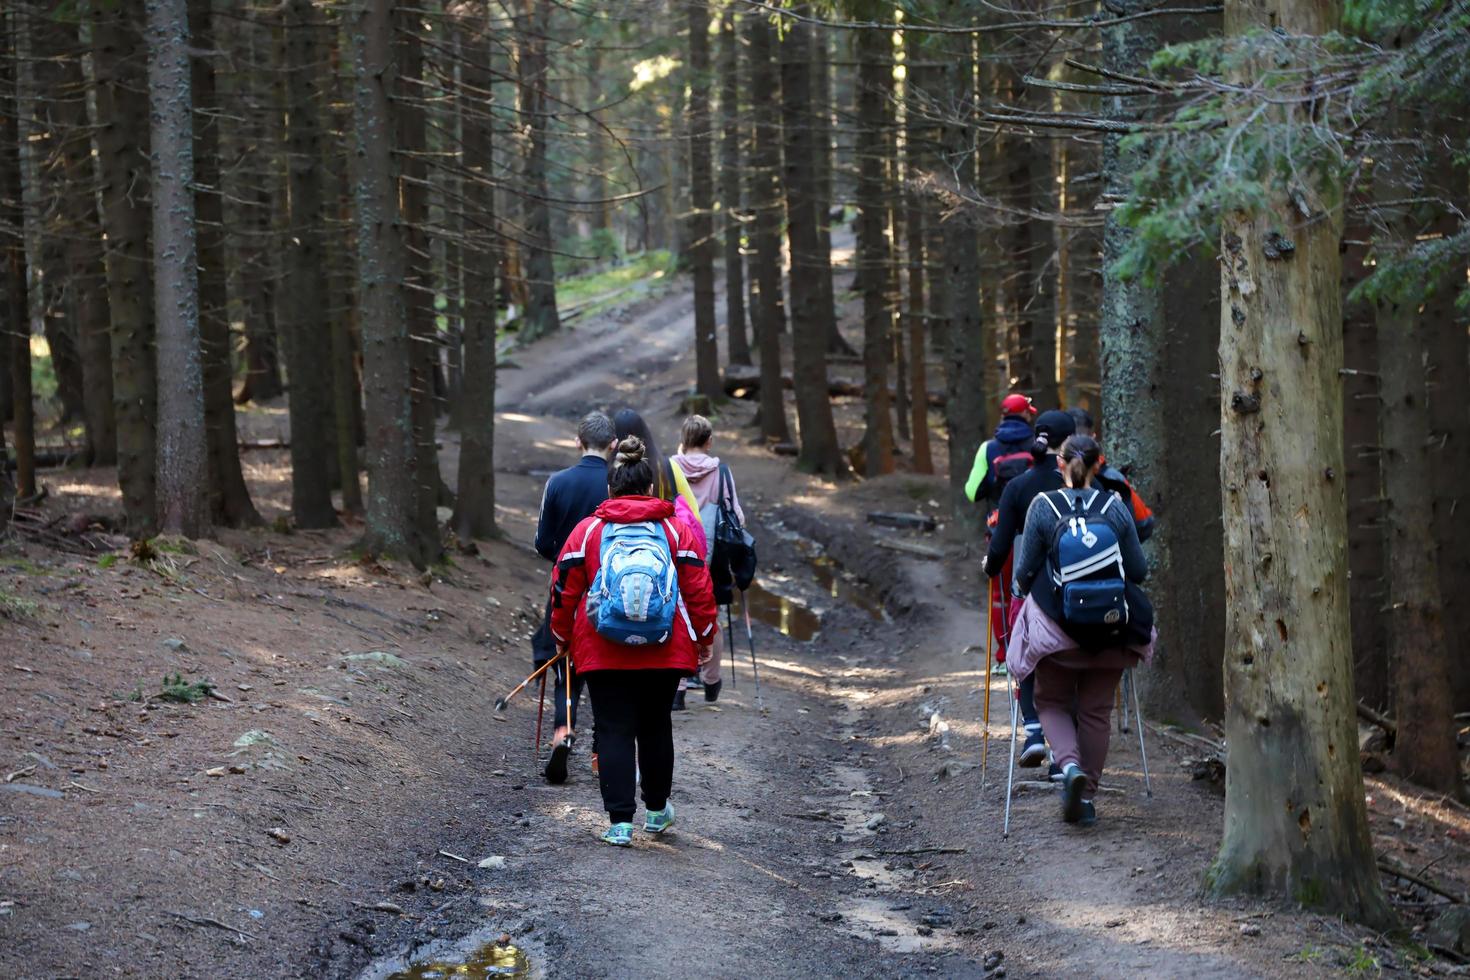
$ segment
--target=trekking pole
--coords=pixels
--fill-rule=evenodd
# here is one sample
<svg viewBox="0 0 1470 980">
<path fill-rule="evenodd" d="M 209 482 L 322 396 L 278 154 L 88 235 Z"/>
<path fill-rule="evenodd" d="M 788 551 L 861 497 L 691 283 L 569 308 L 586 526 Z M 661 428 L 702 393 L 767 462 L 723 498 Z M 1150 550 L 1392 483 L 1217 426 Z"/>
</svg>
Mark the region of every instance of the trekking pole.
<svg viewBox="0 0 1470 980">
<path fill-rule="evenodd" d="M 756 702 L 758 710 L 765 710 L 760 692 L 758 665 L 753 639 L 753 634 L 748 606 L 744 600 L 744 595 L 742 592 L 742 602 L 745 624 L 752 662 L 752 668 L 755 686 Z"/>
<path fill-rule="evenodd" d="M 540 768 L 539 753 L 540 747 L 542 743 L 543 723 L 546 689 L 547 683 L 545 674 L 543 673 L 540 680 L 540 693 L 537 716 L 535 740 L 533 750 L 535 767 Z"/>
<path fill-rule="evenodd" d="M 985 611 L 987 634 L 984 681 L 984 708 L 982 738 L 982 773 L 981 792 L 986 788 L 988 776 L 988 747 L 990 739 L 989 732 L 991 689 L 991 668 L 993 648 L 993 620 L 991 614 L 993 607 L 995 588 L 995 581 L 991 579 L 988 586 L 988 605 Z"/>
<path fill-rule="evenodd" d="M 1015 747 L 1019 707 L 1017 696 L 1013 691 L 1009 671 L 1007 677 L 1008 698 L 1011 704 L 1011 734 L 1008 769 L 1006 797 L 1003 827 L 1003 839 L 1008 838 L 1010 813 L 1013 791 L 1013 780 L 1016 754 Z"/>
<path fill-rule="evenodd" d="M 574 668 L 570 657 L 567 657 L 564 666 L 565 674 L 567 735 L 566 739 L 569 744 L 574 736 L 573 714 L 572 707 L 573 677 Z"/>
<path fill-rule="evenodd" d="M 733 602 L 725 605 L 727 616 L 726 645 L 730 656 L 730 677 L 733 689 L 737 689 L 736 678 L 736 654 L 733 648 L 733 614 L 732 610 Z M 742 591 L 742 605 L 744 605 L 744 595 Z"/>
<path fill-rule="evenodd" d="M 1134 719 L 1138 729 L 1140 751 L 1146 794 L 1148 798 L 1152 798 L 1152 792 L 1144 738 L 1144 727 L 1138 695 L 1131 667 L 1124 675 L 1128 686 L 1132 694 Z"/>
<path fill-rule="evenodd" d="M 508 703 L 512 699 L 534 681 L 541 677 L 555 664 L 561 659 L 566 656 L 565 652 L 561 652 L 543 664 L 506 695 L 496 700 L 495 711 L 499 712 L 504 710 Z"/>
</svg>

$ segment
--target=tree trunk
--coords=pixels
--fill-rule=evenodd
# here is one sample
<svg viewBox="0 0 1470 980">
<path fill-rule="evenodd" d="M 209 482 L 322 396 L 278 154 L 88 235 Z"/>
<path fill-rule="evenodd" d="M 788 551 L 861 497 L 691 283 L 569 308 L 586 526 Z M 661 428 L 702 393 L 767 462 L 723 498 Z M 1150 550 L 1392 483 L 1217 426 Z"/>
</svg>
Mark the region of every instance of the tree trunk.
<svg viewBox="0 0 1470 980">
<path fill-rule="evenodd" d="M 696 2 L 688 6 L 689 79 L 688 84 L 688 137 L 691 199 L 690 252 L 693 285 L 696 368 L 696 390 L 713 400 L 723 396 L 719 365 L 715 287 L 714 194 L 710 100 L 711 60 L 709 42 L 710 13 L 707 4 Z"/>
<path fill-rule="evenodd" d="M 893 315 L 889 285 L 890 255 L 886 230 L 888 188 L 885 183 L 885 158 L 873 148 L 881 147 L 886 119 L 886 106 L 892 87 L 891 40 L 881 31 L 862 31 L 857 36 L 858 83 L 856 94 L 856 113 L 861 142 L 866 149 L 859 156 L 856 196 L 858 212 L 857 279 L 863 302 L 863 350 L 866 428 L 863 443 L 865 475 L 872 477 L 894 472 L 894 441 L 889 392 L 889 374 L 894 352 Z M 882 14 L 879 5 L 870 1 L 854 12 L 859 19 L 866 19 Z"/>
<path fill-rule="evenodd" d="M 811 86 L 813 95 L 809 110 L 813 132 L 817 229 L 822 267 L 817 282 L 822 295 L 821 308 L 824 314 L 827 334 L 826 349 L 829 354 L 854 357 L 857 352 L 842 335 L 838 327 L 835 292 L 831 262 L 831 214 L 834 209 L 832 91 L 829 47 L 830 37 L 826 30 L 814 30 L 812 38 Z"/>
<path fill-rule="evenodd" d="M 750 345 L 746 328 L 745 276 L 742 242 L 744 230 L 740 217 L 742 213 L 742 166 L 740 100 L 741 82 L 739 53 L 733 5 L 726 5 L 721 15 L 718 69 L 720 74 L 721 166 L 720 175 L 724 246 L 727 345 L 727 361 L 732 364 L 752 365 Z"/>
<path fill-rule="evenodd" d="M 193 182 L 193 110 L 188 53 L 190 39 L 186 0 L 147 0 L 148 80 L 154 177 L 151 189 L 154 278 L 154 306 L 157 316 L 157 376 L 168 381 L 158 389 L 157 483 L 160 525 L 164 532 L 197 538 L 207 525 L 208 452 L 206 444 L 202 364 L 200 352 L 199 293 Z"/>
<path fill-rule="evenodd" d="M 463 388 L 460 455 L 454 523 L 456 535 L 461 542 L 496 535 L 494 449 L 496 370 L 496 293 L 494 287 L 498 257 L 495 224 L 493 150 L 493 121 L 490 101 L 483 93 L 491 92 L 493 79 L 489 66 L 493 51 L 489 27 L 476 25 L 463 18 L 455 25 L 469 52 L 461 67 L 464 86 L 463 149 L 466 203 L 474 209 L 466 215 L 465 227 L 472 239 L 463 249 L 466 282 L 475 284 L 475 297 L 466 296 L 463 350 Z"/>
<path fill-rule="evenodd" d="M 33 67 L 29 50 L 30 12 L 12 8 L 1 20 L 11 43 L 0 45 L 0 106 L 0 191 L 0 226 L 13 230 L 3 247 L 7 300 L 7 321 L 2 339 L 7 346 L 16 469 L 14 488 L 17 498 L 24 499 L 36 496 L 35 432 L 30 349 L 34 307 L 40 298 L 39 284 L 32 272 L 39 253 L 36 229 L 36 207 L 31 142 L 35 129 L 31 107 L 33 85 L 28 84 Z"/>
<path fill-rule="evenodd" d="M 1159 641 L 1152 670 L 1140 673 L 1140 690 L 1154 715 L 1182 716 L 1187 660 L 1174 661 L 1171 650 L 1193 643 L 1170 617 L 1177 608 L 1171 567 L 1172 535 L 1178 526 L 1168 518 L 1167 504 L 1174 488 L 1167 461 L 1165 381 L 1167 377 L 1166 355 L 1171 324 L 1165 310 L 1165 287 L 1136 278 L 1123 280 L 1115 268 L 1135 236 L 1112 209 L 1106 215 L 1103 234 L 1103 286 L 1099 322 L 1101 385 L 1100 430 L 1110 463 L 1123 471 L 1141 494 L 1154 508 L 1162 508 L 1160 529 L 1148 543 L 1149 595 L 1158 614 Z M 1103 32 L 1103 65 L 1114 73 L 1135 74 L 1146 70 L 1149 59 L 1162 44 L 1157 19 L 1143 18 L 1120 23 Z M 1133 174 L 1145 163 L 1146 148 L 1123 149 L 1121 135 L 1107 134 L 1103 141 L 1103 171 L 1106 195 L 1115 201 L 1128 195 Z M 1156 100 L 1114 95 L 1103 99 L 1108 118 L 1131 124 L 1157 108 Z M 1120 16 L 1148 9 L 1146 0 L 1120 0 Z"/>
<path fill-rule="evenodd" d="M 754 220 L 752 280 L 758 285 L 759 295 L 755 311 L 760 360 L 760 420 L 762 436 L 770 443 L 790 440 L 781 382 L 781 334 L 784 329 L 780 238 L 782 207 L 780 180 L 781 128 L 774 99 L 762 99 L 753 104 L 755 135 L 749 189 Z M 773 53 L 773 30 L 768 18 L 752 15 L 746 18 L 748 33 L 749 77 L 771 79 L 776 75 Z"/>
<path fill-rule="evenodd" d="M 209 481 L 209 511 L 212 522 L 233 528 L 261 523 L 244 480 L 239 456 L 234 401 L 226 271 L 225 224 L 221 183 L 219 123 L 224 113 L 216 92 L 214 59 L 215 41 L 211 0 L 187 0 L 192 47 L 203 54 L 192 59 L 191 84 L 196 111 L 193 122 L 198 250 L 199 327 L 201 339 Z"/>
<path fill-rule="evenodd" d="M 331 344 L 326 265 L 321 93 L 325 53 L 312 0 L 287 0 L 282 34 L 285 104 L 287 109 L 286 156 L 290 224 L 284 237 L 281 287 L 277 294 L 277 321 L 286 359 L 291 437 L 292 515 L 297 527 L 310 529 L 333 527 L 338 523 L 332 499 L 329 461 L 332 390 L 321 382 L 322 366 L 330 364 Z"/>
<path fill-rule="evenodd" d="M 521 117 L 518 124 L 523 130 L 523 182 L 529 197 L 524 201 L 525 238 L 523 270 L 529 293 L 529 301 L 522 318 L 521 337 L 530 341 L 560 329 L 552 254 L 553 240 L 548 199 L 548 92 L 550 77 L 546 46 L 550 5 L 539 0 L 520 0 L 517 49 Z"/>
<path fill-rule="evenodd" d="M 947 430 L 951 511 L 957 523 L 977 540 L 983 529 L 984 513 L 966 497 L 965 488 L 972 461 L 986 435 L 987 402 L 984 371 L 984 339 L 981 306 L 979 236 L 972 212 L 962 211 L 951 215 L 940 224 L 945 264 L 942 273 L 949 285 L 943 350 L 947 394 L 945 416 Z M 946 169 L 953 173 L 961 193 L 972 194 L 976 176 L 975 130 L 960 121 L 950 120 L 943 126 L 942 143 Z M 975 102 L 972 38 L 962 37 L 945 41 L 950 111 L 964 114 Z M 948 0 L 945 9 L 949 23 L 966 22 L 959 0 Z"/>
<path fill-rule="evenodd" d="M 102 223 L 107 242 L 105 257 L 108 297 L 112 331 L 112 362 L 117 445 L 118 479 L 129 530 L 136 538 L 153 535 L 158 517 L 155 480 L 157 412 L 152 270 L 149 256 L 148 155 L 149 111 L 146 82 L 137 58 L 143 7 L 142 0 L 122 0 L 115 4 L 91 4 L 93 62 L 96 78 L 94 131 L 101 188 Z"/>
<path fill-rule="evenodd" d="M 1405 777 L 1438 792 L 1457 795 L 1461 784 L 1450 666 L 1443 618 L 1434 517 L 1434 472 L 1424 339 L 1428 326 L 1417 298 L 1401 301 L 1382 299 L 1376 305 L 1380 416 L 1380 454 L 1388 592 L 1386 630 L 1396 685 L 1395 714 L 1400 721 L 1394 748 L 1394 765 Z M 1374 250 L 1384 259 L 1398 259 L 1428 227 L 1407 205 L 1380 205 L 1380 231 Z M 1414 161 L 1402 159 L 1393 148 L 1374 153 L 1375 184 L 1379 201 L 1401 201 L 1418 196 L 1420 189 L 1402 176 L 1412 171 Z M 1404 113 L 1392 122 L 1406 144 L 1413 144 Z"/>
<path fill-rule="evenodd" d="M 363 339 L 365 414 L 369 487 L 363 547 L 370 554 L 404 558 L 423 568 L 439 554 L 436 529 L 419 521 L 412 361 L 408 311 L 404 291 L 408 261 L 398 209 L 398 190 L 392 158 L 396 138 L 388 90 L 395 61 L 391 0 L 369 0 L 356 12 L 350 34 L 353 39 L 355 195 L 358 245 L 358 273 Z"/>
<path fill-rule="evenodd" d="M 68 191 L 62 202 L 66 231 L 64 249 L 68 286 L 68 317 L 75 325 L 83 385 L 83 403 L 89 462 L 96 467 L 114 465 L 117 460 L 117 440 L 112 381 L 112 346 L 100 220 L 96 192 L 99 181 L 87 124 L 87 99 L 83 97 L 58 100 L 53 114 L 64 135 L 62 158 Z M 60 84 L 82 94 L 92 85 L 84 70 L 85 58 L 75 57 L 62 61 Z M 69 27 L 64 42 L 79 45 L 79 32 Z"/>
<path fill-rule="evenodd" d="M 819 231 L 815 131 L 811 121 L 813 28 L 806 23 L 792 23 L 780 47 L 780 71 L 784 133 L 784 182 L 791 261 L 793 368 L 800 443 L 797 465 L 806 471 L 835 477 L 845 470 L 827 390 L 826 357 L 832 309 L 827 302 L 831 279 L 829 259 L 821 254 L 822 241 Z M 824 291 L 822 277 L 826 277 L 829 289 Z"/>
<path fill-rule="evenodd" d="M 333 444 L 337 454 L 337 473 L 343 513 L 357 515 L 364 514 L 359 447 L 363 439 L 361 387 L 357 371 L 357 316 L 355 264 L 351 261 L 350 241 L 344 241 L 336 248 L 328 251 L 332 291 L 331 313 L 332 403 Z M 351 228 L 353 223 L 353 184 L 345 150 L 334 143 L 327 143 L 321 147 L 334 168 L 332 177 L 336 194 L 337 221 L 342 228 Z M 331 100 L 337 108 L 332 115 L 332 125 L 337 132 L 348 132 L 352 126 L 351 93 L 341 91 L 340 49 L 334 47 Z"/>
<path fill-rule="evenodd" d="M 912 465 L 914 473 L 933 474 L 928 417 L 927 353 L 925 341 L 928 311 L 925 301 L 926 259 L 926 216 L 922 190 L 919 186 L 924 176 L 924 151 L 921 145 L 926 138 L 919 108 L 913 98 L 914 75 L 911 69 L 905 80 L 904 161 L 905 207 L 904 218 L 907 253 L 908 293 L 907 311 L 904 318 L 907 328 L 909 367 L 909 393 L 911 417 Z M 906 55 L 911 60 L 921 55 L 917 42 L 906 38 Z"/>
<path fill-rule="evenodd" d="M 1221 215 L 1221 470 L 1226 572 L 1226 737 L 1229 747 L 1224 838 L 1209 880 L 1214 894 L 1255 893 L 1335 913 L 1385 930 L 1397 924 L 1379 882 L 1366 812 L 1357 743 L 1348 610 L 1341 390 L 1340 224 L 1342 189 L 1336 178 L 1315 174 L 1311 185 L 1295 184 L 1294 198 L 1276 184 L 1258 210 Z M 1337 28 L 1337 6 L 1329 0 L 1226 0 L 1226 36 L 1275 27 L 1289 34 L 1322 35 Z M 1257 61 L 1240 69 L 1243 82 L 1269 84 L 1261 75 L 1289 76 L 1290 64 Z M 1306 124 L 1310 103 L 1297 100 L 1272 110 L 1279 125 Z M 1296 245 L 1288 254 L 1278 247 L 1284 238 Z"/>
</svg>

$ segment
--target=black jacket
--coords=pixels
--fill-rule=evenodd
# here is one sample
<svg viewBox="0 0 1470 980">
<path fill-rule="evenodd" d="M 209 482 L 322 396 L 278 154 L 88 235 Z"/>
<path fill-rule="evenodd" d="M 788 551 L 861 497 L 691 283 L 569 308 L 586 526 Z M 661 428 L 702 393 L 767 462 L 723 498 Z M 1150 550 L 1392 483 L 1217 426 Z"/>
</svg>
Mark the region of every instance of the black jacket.
<svg viewBox="0 0 1470 980">
<path fill-rule="evenodd" d="M 537 552 L 548 561 L 556 561 L 568 537 L 580 521 L 589 516 L 608 498 L 608 469 L 606 461 L 601 456 L 585 455 L 576 465 L 555 473 L 548 479 L 542 499 L 534 545 Z"/>
<path fill-rule="evenodd" d="M 999 574 L 1011 552 L 1015 541 L 1024 528 L 1027 512 L 1033 500 L 1042 493 L 1064 488 L 1065 482 L 1053 456 L 1048 456 L 1024 474 L 1012 480 L 1005 488 L 998 506 L 997 523 L 993 529 L 985 561 L 985 572 L 992 577 Z"/>
</svg>

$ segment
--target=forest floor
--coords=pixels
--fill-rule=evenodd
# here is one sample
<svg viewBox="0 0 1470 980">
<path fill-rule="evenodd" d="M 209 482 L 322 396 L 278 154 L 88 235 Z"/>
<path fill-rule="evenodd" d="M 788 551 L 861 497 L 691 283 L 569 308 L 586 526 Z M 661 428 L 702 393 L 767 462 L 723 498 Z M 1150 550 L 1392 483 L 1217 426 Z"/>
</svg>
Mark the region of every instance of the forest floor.
<svg viewBox="0 0 1470 980">
<path fill-rule="evenodd" d="M 717 451 L 730 462 L 762 552 L 762 591 L 753 597 L 760 701 L 741 624 L 738 671 L 715 706 L 691 691 L 688 711 L 675 715 L 677 828 L 624 852 L 596 842 L 605 817 L 583 753 L 567 786 L 547 787 L 533 767 L 534 698 L 522 697 L 498 717 L 492 703 L 524 675 L 549 567 L 528 549 L 545 473 L 571 463 L 574 420 L 590 407 L 638 406 L 670 449 L 692 369 L 690 295 L 684 288 L 585 318 L 574 330 L 517 352 L 501 377 L 496 451 L 503 539 L 426 574 L 355 559 L 353 525 L 329 532 L 232 531 L 143 560 L 102 561 L 12 540 L 0 553 L 0 976 L 380 977 L 508 935 L 536 976 L 1131 976 L 1212 977 L 1454 972 L 1452 963 L 1320 916 L 1256 904 L 1204 902 L 1199 887 L 1219 841 L 1224 807 L 1218 786 L 1190 778 L 1196 745 L 1148 730 L 1153 798 L 1144 797 L 1136 735 L 1116 737 L 1095 830 L 1062 825 L 1053 793 L 1029 788 L 1015 795 L 1010 838 L 1001 836 L 1009 729 L 1004 678 L 992 678 L 990 726 L 981 726 L 983 637 L 975 556 L 955 534 L 883 531 L 864 520 L 871 509 L 943 515 L 943 479 L 908 474 L 833 486 L 806 476 L 751 442 L 752 403 L 733 402 L 717 418 Z M 1375 776 L 1367 789 L 1380 853 L 1461 896 L 1470 888 L 1467 811 Z M 55 511 L 116 512 L 113 472 L 46 473 Z M 268 526 L 289 510 L 286 456 L 267 450 L 247 455 L 247 476 Z M 213 681 L 218 695 L 191 704 L 163 699 L 165 674 Z M 285 434 L 282 407 L 242 413 L 251 435 Z M 1406 911 L 1444 899 L 1386 876 Z M 836 403 L 844 445 L 860 434 L 861 402 Z M 443 466 L 452 486 L 458 443 L 445 432 Z M 893 548 L 934 548 L 939 559 Z"/>
</svg>

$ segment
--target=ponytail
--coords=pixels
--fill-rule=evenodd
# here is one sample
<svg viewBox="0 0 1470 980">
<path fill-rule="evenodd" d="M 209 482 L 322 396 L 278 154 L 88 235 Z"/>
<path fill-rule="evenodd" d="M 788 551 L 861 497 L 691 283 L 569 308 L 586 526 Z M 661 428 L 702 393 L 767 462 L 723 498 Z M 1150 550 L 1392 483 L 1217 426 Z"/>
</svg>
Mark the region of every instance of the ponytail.
<svg viewBox="0 0 1470 980">
<path fill-rule="evenodd" d="M 1087 485 L 1090 476 L 1101 459 L 1101 450 L 1096 440 L 1089 436 L 1081 435 L 1074 435 L 1067 440 L 1061 451 L 1062 462 L 1068 478 L 1069 485 L 1075 489 L 1080 489 Z"/>
<path fill-rule="evenodd" d="M 1038 433 L 1032 445 L 1030 446 L 1029 451 L 1035 463 L 1039 463 L 1043 461 L 1047 455 L 1051 447 L 1047 436 L 1043 433 Z"/>
</svg>

